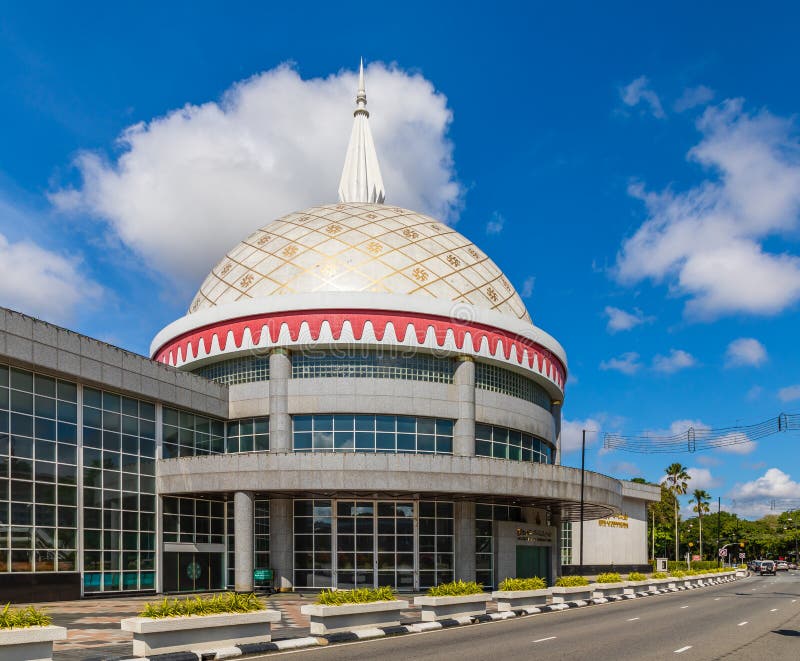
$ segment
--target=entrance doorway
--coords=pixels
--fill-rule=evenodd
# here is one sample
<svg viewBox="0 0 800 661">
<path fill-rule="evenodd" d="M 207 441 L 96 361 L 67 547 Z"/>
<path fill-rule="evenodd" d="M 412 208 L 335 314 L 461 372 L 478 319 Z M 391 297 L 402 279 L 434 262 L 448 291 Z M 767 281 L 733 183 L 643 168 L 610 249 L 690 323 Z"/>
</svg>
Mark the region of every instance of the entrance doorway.
<svg viewBox="0 0 800 661">
<path fill-rule="evenodd" d="M 224 589 L 223 553 L 175 552 L 163 552 L 163 592 L 195 592 L 219 590 Z"/>
<path fill-rule="evenodd" d="M 546 580 L 548 586 L 551 582 L 550 565 L 550 548 L 544 546 L 516 545 L 516 577 L 521 578 L 540 577 Z"/>
</svg>

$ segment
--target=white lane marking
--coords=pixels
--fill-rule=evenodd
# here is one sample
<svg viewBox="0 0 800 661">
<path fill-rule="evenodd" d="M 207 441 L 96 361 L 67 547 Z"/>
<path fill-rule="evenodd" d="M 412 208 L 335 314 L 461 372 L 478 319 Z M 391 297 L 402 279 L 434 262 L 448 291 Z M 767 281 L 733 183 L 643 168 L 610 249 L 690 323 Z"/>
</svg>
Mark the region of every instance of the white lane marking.
<svg viewBox="0 0 800 661">
<path fill-rule="evenodd" d="M 796 601 L 798 600 L 794 599 L 790 602 L 792 603 L 796 603 Z"/>
<path fill-rule="evenodd" d="M 679 608 L 684 609 L 688 608 L 688 605 L 686 605 L 682 606 Z"/>
<path fill-rule="evenodd" d="M 684 652 L 692 648 L 692 646 L 686 646 L 673 651 L 675 652 L 673 653 L 679 654 Z"/>
<path fill-rule="evenodd" d="M 744 622 L 740 622 L 737 626 L 742 626 L 748 624 L 748 621 L 742 621 Z"/>
<path fill-rule="evenodd" d="M 769 611 L 771 612 L 775 612 L 779 609 L 776 608 L 774 608 Z"/>
<path fill-rule="evenodd" d="M 634 618 L 630 618 L 626 621 L 630 622 L 635 621 L 641 619 L 638 617 L 632 617 Z"/>
<path fill-rule="evenodd" d="M 548 637 L 539 639 L 532 641 L 533 643 L 537 643 L 546 641 L 551 640 L 556 638 L 556 636 L 550 636 L 552 637 Z"/>
</svg>

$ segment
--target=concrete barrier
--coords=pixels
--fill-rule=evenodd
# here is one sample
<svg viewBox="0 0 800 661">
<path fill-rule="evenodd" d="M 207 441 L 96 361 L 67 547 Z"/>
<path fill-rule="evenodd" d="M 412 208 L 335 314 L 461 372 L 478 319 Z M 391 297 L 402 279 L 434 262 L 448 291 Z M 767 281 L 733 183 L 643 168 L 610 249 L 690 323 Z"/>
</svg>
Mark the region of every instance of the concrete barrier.
<svg viewBox="0 0 800 661">
<path fill-rule="evenodd" d="M 404 600 L 389 600 L 375 602 L 332 606 L 316 604 L 306 604 L 301 607 L 301 613 L 309 617 L 311 635 L 319 635 L 379 627 L 399 626 L 401 612 L 409 608 L 409 602 Z"/>
<path fill-rule="evenodd" d="M 483 593 L 468 595 L 443 597 L 423 596 L 414 598 L 414 604 L 421 607 L 421 620 L 426 621 L 431 621 L 462 616 L 478 616 L 486 613 L 486 603 L 492 599 L 491 594 Z"/>
<path fill-rule="evenodd" d="M 0 658 L 4 661 L 48 661 L 52 660 L 53 640 L 65 640 L 67 636 L 67 631 L 64 627 L 48 625 L 49 626 L 37 626 L 14 629 L 0 629 Z"/>
<path fill-rule="evenodd" d="M 495 591 L 491 593 L 492 598 L 497 604 L 497 608 L 498 612 L 503 612 L 528 608 L 535 608 L 545 605 L 551 594 L 551 589 L 507 591 Z"/>
</svg>

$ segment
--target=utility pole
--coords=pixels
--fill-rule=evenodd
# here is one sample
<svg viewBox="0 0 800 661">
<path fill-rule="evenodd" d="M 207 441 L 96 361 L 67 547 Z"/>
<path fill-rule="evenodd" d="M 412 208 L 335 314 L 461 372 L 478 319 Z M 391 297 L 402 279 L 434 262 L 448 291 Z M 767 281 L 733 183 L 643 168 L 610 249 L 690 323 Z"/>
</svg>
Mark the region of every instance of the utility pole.
<svg viewBox="0 0 800 661">
<path fill-rule="evenodd" d="M 585 474 L 585 456 L 586 430 L 582 429 L 582 445 L 581 470 L 580 510 L 581 530 L 580 541 L 580 564 L 582 569 L 584 562 L 584 537 L 585 533 L 584 518 L 584 496 Z"/>
<path fill-rule="evenodd" d="M 721 539 L 721 497 L 718 497 L 718 518 L 717 520 L 718 526 L 717 549 L 718 547 L 717 560 L 717 568 L 721 567 L 720 566 L 720 558 L 719 554 Z"/>
</svg>

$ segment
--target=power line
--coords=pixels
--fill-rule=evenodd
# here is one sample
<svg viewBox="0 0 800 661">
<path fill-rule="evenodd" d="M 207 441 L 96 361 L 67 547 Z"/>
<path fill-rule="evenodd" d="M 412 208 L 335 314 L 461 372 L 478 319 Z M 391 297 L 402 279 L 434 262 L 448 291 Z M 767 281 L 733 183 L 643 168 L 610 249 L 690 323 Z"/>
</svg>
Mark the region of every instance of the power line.
<svg viewBox="0 0 800 661">
<path fill-rule="evenodd" d="M 605 433 L 604 438 L 604 448 L 637 453 L 667 453 L 692 452 L 747 443 L 780 433 L 790 431 L 800 431 L 800 414 L 781 413 L 777 416 L 752 425 L 715 428 L 701 428 L 689 427 L 685 432 L 669 435 L 654 435 L 646 432 L 638 435 L 625 435 L 614 433 Z"/>
</svg>

